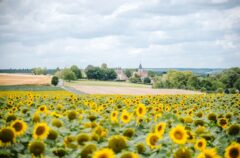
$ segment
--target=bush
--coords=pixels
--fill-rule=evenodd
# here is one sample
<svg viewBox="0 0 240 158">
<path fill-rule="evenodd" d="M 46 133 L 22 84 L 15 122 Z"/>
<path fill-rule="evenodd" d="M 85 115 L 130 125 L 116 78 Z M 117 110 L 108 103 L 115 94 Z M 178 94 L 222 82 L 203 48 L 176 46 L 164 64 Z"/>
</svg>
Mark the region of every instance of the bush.
<svg viewBox="0 0 240 158">
<path fill-rule="evenodd" d="M 219 88 L 215 91 L 218 93 L 223 93 L 224 92 L 223 88 Z"/>
<path fill-rule="evenodd" d="M 59 80 L 60 79 L 56 76 L 53 76 L 51 82 L 52 85 L 56 86 L 58 84 Z"/>
<path fill-rule="evenodd" d="M 145 85 L 146 84 L 150 84 L 151 83 L 151 79 L 149 77 L 145 77 L 143 81 Z"/>
<path fill-rule="evenodd" d="M 141 79 L 139 78 L 141 77 L 132 77 L 128 80 L 132 83 L 142 83 Z"/>
<path fill-rule="evenodd" d="M 230 88 L 229 91 L 230 94 L 234 94 L 238 93 L 237 89 L 235 88 Z"/>
<path fill-rule="evenodd" d="M 206 92 L 208 90 L 204 87 L 203 86 L 200 90 L 202 91 L 200 92 Z"/>
</svg>

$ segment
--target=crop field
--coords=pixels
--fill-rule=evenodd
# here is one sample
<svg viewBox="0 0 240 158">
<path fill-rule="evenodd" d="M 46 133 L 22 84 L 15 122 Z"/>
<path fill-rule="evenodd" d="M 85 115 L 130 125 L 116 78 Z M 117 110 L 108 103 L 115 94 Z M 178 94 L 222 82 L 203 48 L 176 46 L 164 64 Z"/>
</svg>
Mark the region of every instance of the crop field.
<svg viewBox="0 0 240 158">
<path fill-rule="evenodd" d="M 51 78 L 51 76 L 42 75 L 38 75 L 22 74 L 11 74 L 5 73 L 7 74 L 2 73 L 1 75 L 0 73 L 0 85 L 45 85 L 50 84 Z"/>
<path fill-rule="evenodd" d="M 234 94 L 230 95 L 220 94 L 159 95 L 127 96 L 129 95 L 75 95 L 69 92 L 63 91 L 35 91 L 31 92 L 23 91 L 0 91 L 0 157 L 17 157 L 21 158 L 38 157 L 52 158 L 57 157 L 75 158 L 79 157 L 86 158 L 193 158 L 240 158 L 240 94 Z"/>
</svg>

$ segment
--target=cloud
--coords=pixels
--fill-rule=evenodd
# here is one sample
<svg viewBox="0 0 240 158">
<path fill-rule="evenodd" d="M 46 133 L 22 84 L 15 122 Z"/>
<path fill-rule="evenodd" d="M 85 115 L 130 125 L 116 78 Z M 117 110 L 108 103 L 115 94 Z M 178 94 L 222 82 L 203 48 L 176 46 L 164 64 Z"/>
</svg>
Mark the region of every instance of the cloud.
<svg viewBox="0 0 240 158">
<path fill-rule="evenodd" d="M 99 65 L 104 62 L 113 67 L 136 67 L 141 60 L 145 67 L 222 67 L 239 66 L 240 54 L 238 45 L 240 41 L 240 2 L 237 0 L 202 0 L 198 1 L 192 0 L 145 0 L 141 1 L 133 0 L 121 0 L 109 1 L 105 0 L 93 1 L 80 0 L 72 1 L 64 0 L 60 1 L 56 0 L 38 0 L 26 1 L 2 0 L 0 4 L 0 68 L 8 68 L 13 67 L 30 68 L 36 66 L 45 66 L 53 68 L 69 66 L 72 64 L 76 64 L 83 68 L 89 64 Z"/>
</svg>

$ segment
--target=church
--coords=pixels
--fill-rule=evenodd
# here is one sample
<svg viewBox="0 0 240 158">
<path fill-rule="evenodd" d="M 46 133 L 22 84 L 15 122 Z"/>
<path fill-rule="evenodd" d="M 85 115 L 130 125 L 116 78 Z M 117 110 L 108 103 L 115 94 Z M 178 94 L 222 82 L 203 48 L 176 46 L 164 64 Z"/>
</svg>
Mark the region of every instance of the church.
<svg viewBox="0 0 240 158">
<path fill-rule="evenodd" d="M 139 70 L 135 73 L 142 79 L 140 80 L 144 80 L 144 78 L 148 77 L 148 71 L 144 70 L 141 64 L 141 62 L 138 69 Z"/>
</svg>

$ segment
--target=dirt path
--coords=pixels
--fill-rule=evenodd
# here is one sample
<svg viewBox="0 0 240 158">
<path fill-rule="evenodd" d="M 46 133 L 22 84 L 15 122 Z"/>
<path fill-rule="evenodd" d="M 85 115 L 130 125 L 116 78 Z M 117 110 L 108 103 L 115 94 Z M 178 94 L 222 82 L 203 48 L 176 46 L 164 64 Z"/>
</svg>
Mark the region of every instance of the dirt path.
<svg viewBox="0 0 240 158">
<path fill-rule="evenodd" d="M 115 87 L 97 86 L 89 86 L 75 85 L 71 87 L 86 94 L 117 94 L 134 95 L 147 95 L 154 94 L 152 95 L 161 94 L 202 94 L 199 92 L 187 90 L 173 89 L 160 89 L 142 88 L 124 87 Z"/>
</svg>

